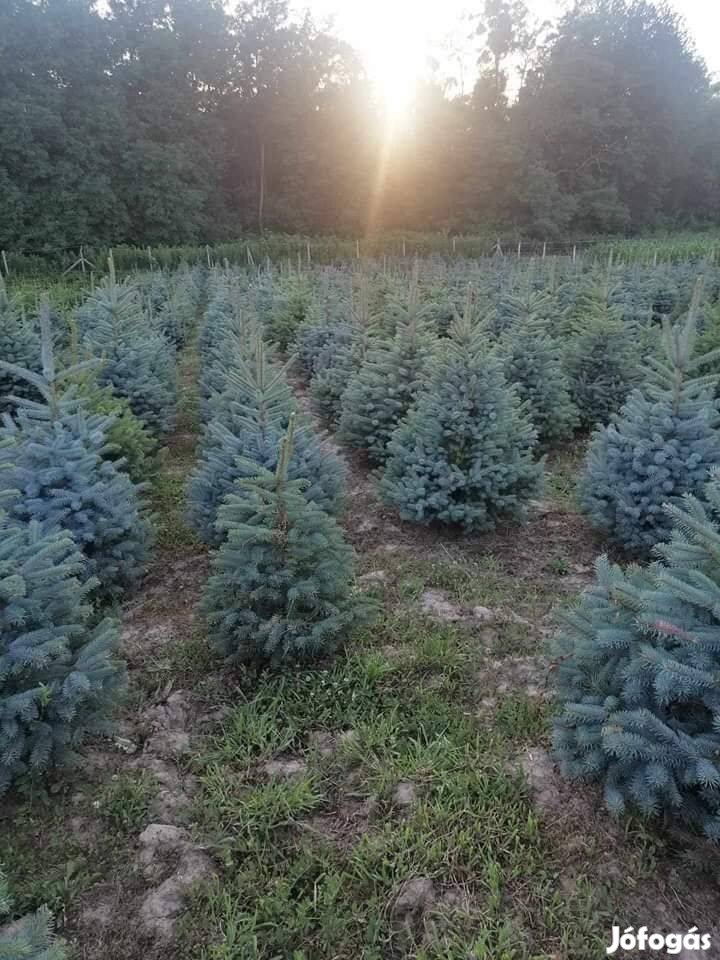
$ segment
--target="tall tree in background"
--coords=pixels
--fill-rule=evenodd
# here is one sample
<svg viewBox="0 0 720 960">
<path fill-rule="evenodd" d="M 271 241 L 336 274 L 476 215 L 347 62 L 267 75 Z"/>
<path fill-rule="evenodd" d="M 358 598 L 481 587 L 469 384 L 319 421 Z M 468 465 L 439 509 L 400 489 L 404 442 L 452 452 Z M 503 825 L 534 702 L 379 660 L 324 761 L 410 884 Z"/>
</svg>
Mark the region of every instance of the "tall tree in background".
<svg viewBox="0 0 720 960">
<path fill-rule="evenodd" d="M 106 26 L 85 0 L 48 0 L 42 4 L 21 0 L 5 0 L 0 6 L 0 189 L 2 212 L 0 219 L 0 247 L 43 253 L 93 240 L 108 242 L 122 238 L 128 225 L 124 204 L 114 191 L 114 153 L 122 123 L 111 71 L 111 52 Z"/>
<path fill-rule="evenodd" d="M 220 186 L 223 140 L 217 110 L 229 84 L 232 65 L 227 19 L 220 0 L 110 0 L 110 33 L 113 51 L 115 85 L 121 97 L 125 127 L 117 159 L 117 187 L 127 207 L 130 229 L 126 238 L 136 243 L 153 243 L 165 241 L 184 242 L 213 234 L 224 207 Z"/>
<path fill-rule="evenodd" d="M 664 5 L 657 6 L 647 0 L 580 0 L 561 21 L 556 35 L 545 50 L 540 69 L 529 77 L 513 112 L 514 128 L 529 172 L 553 195 L 570 199 L 568 223 L 599 231 L 635 228 L 656 223 L 667 209 L 674 183 L 685 180 L 691 173 L 700 117 L 706 114 L 709 94 L 708 74 L 689 43 L 678 16 Z M 532 199 L 518 215 L 533 218 Z"/>
</svg>

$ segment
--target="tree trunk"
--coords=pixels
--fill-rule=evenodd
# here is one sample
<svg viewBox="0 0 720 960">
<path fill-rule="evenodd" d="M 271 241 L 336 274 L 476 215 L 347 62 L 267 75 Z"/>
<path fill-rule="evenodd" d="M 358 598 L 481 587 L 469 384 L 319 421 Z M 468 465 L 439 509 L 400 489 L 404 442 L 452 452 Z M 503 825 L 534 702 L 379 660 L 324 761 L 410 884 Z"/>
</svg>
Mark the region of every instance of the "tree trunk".
<svg viewBox="0 0 720 960">
<path fill-rule="evenodd" d="M 258 227 L 261 234 L 264 232 L 264 215 L 265 193 L 265 144 L 263 139 L 260 145 L 260 171 L 259 186 L 258 209 Z"/>
</svg>

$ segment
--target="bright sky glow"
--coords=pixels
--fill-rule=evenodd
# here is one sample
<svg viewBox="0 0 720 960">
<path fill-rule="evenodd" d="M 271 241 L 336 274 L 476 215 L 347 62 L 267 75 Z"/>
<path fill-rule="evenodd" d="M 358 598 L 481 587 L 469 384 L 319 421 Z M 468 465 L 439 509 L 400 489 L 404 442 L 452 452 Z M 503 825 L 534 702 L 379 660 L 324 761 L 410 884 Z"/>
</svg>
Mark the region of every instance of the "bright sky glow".
<svg viewBox="0 0 720 960">
<path fill-rule="evenodd" d="M 474 55 L 468 41 L 469 27 L 466 12 L 479 9 L 480 3 L 473 4 L 470 0 L 339 0 L 293 0 L 294 7 L 299 10 L 308 7 L 318 19 L 331 17 L 337 33 L 359 51 L 369 75 L 386 103 L 390 117 L 399 118 L 411 99 L 415 83 L 427 70 L 428 59 L 434 59 L 441 76 L 452 77 L 456 80 L 455 92 L 471 90 L 474 76 Z M 720 73 L 720 0 L 674 0 L 674 7 L 685 17 L 689 31 L 711 71 Z M 541 19 L 557 17 L 565 5 L 562 0 L 527 0 L 529 8 Z"/>
</svg>

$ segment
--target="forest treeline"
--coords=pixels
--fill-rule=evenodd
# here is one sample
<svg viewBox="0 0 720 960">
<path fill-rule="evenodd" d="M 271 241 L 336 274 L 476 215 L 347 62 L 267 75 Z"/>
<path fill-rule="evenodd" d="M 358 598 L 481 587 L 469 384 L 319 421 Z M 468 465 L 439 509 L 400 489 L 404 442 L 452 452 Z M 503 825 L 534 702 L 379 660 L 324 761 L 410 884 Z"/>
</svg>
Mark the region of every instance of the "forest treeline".
<svg viewBox="0 0 720 960">
<path fill-rule="evenodd" d="M 402 135 L 388 142 L 386 117 L 354 50 L 311 16 L 293 17 L 285 0 L 249 0 L 229 14 L 218 0 L 110 0 L 99 8 L 85 0 L 4 0 L 0 7 L 0 248 L 39 254 L 90 244 L 152 244 L 218 240 L 261 228 L 360 235 L 379 229 L 469 229 L 496 224 L 548 239 L 583 232 L 615 232 L 720 220 L 720 93 L 674 12 L 643 0 L 579 0 L 552 29 L 534 22 L 521 0 L 478 0 L 477 17 L 470 21 L 477 52 L 478 79 L 466 94 L 430 77 L 420 89 Z"/>
</svg>

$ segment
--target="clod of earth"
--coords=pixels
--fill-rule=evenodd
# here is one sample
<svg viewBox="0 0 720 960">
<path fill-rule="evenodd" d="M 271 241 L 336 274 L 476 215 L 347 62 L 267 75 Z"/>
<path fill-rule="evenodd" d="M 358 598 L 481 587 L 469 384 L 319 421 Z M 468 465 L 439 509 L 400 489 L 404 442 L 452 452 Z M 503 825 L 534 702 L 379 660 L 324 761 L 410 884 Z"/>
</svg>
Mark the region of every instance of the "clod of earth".
<svg viewBox="0 0 720 960">
<path fill-rule="evenodd" d="M 269 761 L 263 765 L 264 771 L 269 778 L 274 779 L 292 779 L 301 777 L 307 771 L 307 765 L 304 761 L 296 759 L 288 759 L 286 760 L 278 759 Z"/>
<path fill-rule="evenodd" d="M 415 802 L 418 796 L 418 791 L 416 785 L 410 781 L 400 781 L 397 785 L 393 794 L 393 804 L 401 808 L 408 808 Z"/>
<path fill-rule="evenodd" d="M 402 886 L 396 898 L 392 911 L 394 921 L 398 924 L 409 928 L 417 924 L 436 902 L 435 884 L 431 878 L 420 877 L 406 881 Z"/>
</svg>

